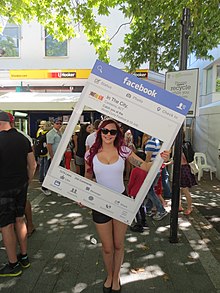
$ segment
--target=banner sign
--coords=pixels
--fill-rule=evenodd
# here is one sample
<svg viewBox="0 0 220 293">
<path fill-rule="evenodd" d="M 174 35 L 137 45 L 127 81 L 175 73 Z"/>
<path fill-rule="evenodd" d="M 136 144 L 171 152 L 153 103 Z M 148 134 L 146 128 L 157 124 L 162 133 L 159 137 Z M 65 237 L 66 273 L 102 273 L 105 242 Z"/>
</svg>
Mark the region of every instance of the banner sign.
<svg viewBox="0 0 220 293">
<path fill-rule="evenodd" d="M 165 88 L 169 91 L 188 100 L 192 102 L 192 104 L 187 115 L 187 117 L 195 117 L 196 115 L 197 102 L 198 92 L 198 85 L 199 69 L 189 69 L 189 70 L 170 72 L 166 73 Z"/>
<path fill-rule="evenodd" d="M 10 79 L 14 80 L 21 79 L 64 79 L 62 78 L 71 79 L 87 79 L 91 73 L 91 69 L 65 69 L 59 70 L 55 69 L 47 70 L 40 69 L 38 70 L 10 70 Z M 143 79 L 147 79 L 148 77 L 148 69 L 137 69 L 133 74 L 138 77 Z"/>
<path fill-rule="evenodd" d="M 19 79 L 46 79 L 87 79 L 91 73 L 91 69 L 73 69 L 51 70 L 44 70 L 38 69 L 40 70 L 10 70 L 10 79 L 16 80 Z"/>
<path fill-rule="evenodd" d="M 87 179 L 72 171 L 67 170 L 59 165 L 75 128 L 85 107 L 90 108 L 98 112 L 104 116 L 108 116 L 130 127 L 157 138 L 162 141 L 161 151 L 170 149 L 179 130 L 191 105 L 191 102 L 179 96 L 175 95 L 133 75 L 129 74 L 114 67 L 97 60 L 92 70 L 91 74 L 76 106 L 71 116 L 64 134 L 52 162 L 45 179 L 42 185 L 53 191 L 82 204 L 92 209 L 99 211 L 125 223 L 130 224 L 135 216 L 149 189 L 162 163 L 162 159 L 159 153 L 152 166 L 135 199 L 125 196 L 107 188 L 93 181 Z"/>
</svg>

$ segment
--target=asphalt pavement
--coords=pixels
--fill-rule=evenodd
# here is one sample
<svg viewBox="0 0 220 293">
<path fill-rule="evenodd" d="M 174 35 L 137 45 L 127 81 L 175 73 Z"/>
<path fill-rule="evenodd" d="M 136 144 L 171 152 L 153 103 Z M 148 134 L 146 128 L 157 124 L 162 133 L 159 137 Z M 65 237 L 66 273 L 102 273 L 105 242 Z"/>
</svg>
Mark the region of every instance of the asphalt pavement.
<svg viewBox="0 0 220 293">
<path fill-rule="evenodd" d="M 220 233 L 213 227 L 219 215 L 213 215 L 211 221 L 207 221 L 208 214 L 200 213 L 200 207 L 209 208 L 219 204 L 220 182 L 215 179 L 211 182 L 208 177 L 204 177 L 197 187 L 192 189 L 194 209 L 191 215 L 187 217 L 182 214 L 179 215 L 179 227 L 178 232 L 179 242 L 174 244 L 169 243 L 170 227 L 170 221 L 169 216 L 158 222 L 148 219 L 149 227 L 142 233 L 131 232 L 128 227 L 125 242 L 125 256 L 121 271 L 122 293 L 165 292 L 174 293 L 185 292 L 210 292 L 220 292 Z M 104 269 L 101 252 L 101 245 L 97 236 L 91 217 L 90 209 L 80 207 L 70 200 L 54 193 L 50 196 L 46 196 L 41 192 L 38 180 L 35 178 L 29 189 L 29 197 L 32 203 L 34 223 L 37 231 L 28 239 L 28 252 L 31 263 L 31 267 L 23 272 L 22 276 L 14 278 L 0 278 L 0 292 L 15 293 L 81 293 L 102 293 L 102 285 L 106 275 Z M 0 245 L 0 264 L 7 260 L 5 250 L 1 240 Z"/>
</svg>

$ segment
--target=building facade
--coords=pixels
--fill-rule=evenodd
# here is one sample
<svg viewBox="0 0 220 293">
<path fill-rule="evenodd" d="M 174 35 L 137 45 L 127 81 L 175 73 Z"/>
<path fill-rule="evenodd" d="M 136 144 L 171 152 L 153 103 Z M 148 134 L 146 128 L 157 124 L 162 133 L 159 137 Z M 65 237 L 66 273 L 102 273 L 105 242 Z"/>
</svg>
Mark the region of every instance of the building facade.
<svg viewBox="0 0 220 293">
<path fill-rule="evenodd" d="M 199 103 L 199 107 L 205 106 L 205 105 L 219 101 L 220 101 L 220 44 L 218 47 L 214 49 L 210 52 L 214 59 L 212 61 L 208 60 L 196 59 L 192 54 L 189 58 L 189 64 L 188 68 L 199 68 L 200 84 L 199 83 L 200 92 Z"/>
<path fill-rule="evenodd" d="M 97 57 L 94 49 L 88 42 L 83 33 L 79 32 L 79 37 L 60 43 L 47 34 L 47 31 L 36 20 L 29 23 L 25 22 L 20 26 L 5 22 L 3 31 L 0 37 L 0 103 L 11 99 L 11 104 L 4 110 L 12 110 L 16 117 L 16 121 L 19 121 L 19 127 L 28 132 L 33 136 L 38 124 L 39 120 L 47 120 L 59 116 L 66 117 L 71 115 L 71 106 L 69 110 L 54 111 L 51 103 L 51 111 L 44 107 L 49 103 L 35 104 L 39 106 L 33 111 L 33 104 L 31 108 L 27 108 L 30 103 L 23 104 L 23 108 L 14 103 L 14 98 L 3 96 L 8 93 L 15 92 L 20 92 L 20 95 L 15 95 L 16 102 L 20 99 L 23 103 L 24 92 L 42 93 L 42 97 L 38 95 L 30 95 L 30 99 L 41 99 L 45 93 L 52 94 L 62 93 L 62 97 L 59 101 L 65 100 L 64 93 L 68 99 L 68 95 L 81 92 L 85 84 Z M 109 55 L 110 55 L 111 65 L 123 69 L 125 65 L 118 61 L 118 50 L 123 44 L 124 33 L 128 32 L 128 26 L 124 25 L 122 27 L 111 41 L 112 45 Z M 111 38 L 122 24 L 127 22 L 119 11 L 112 10 L 111 17 L 114 21 L 109 24 L 109 17 L 104 17 L 100 19 L 101 23 L 107 27 L 107 33 Z M 148 64 L 144 64 L 144 69 L 137 70 L 136 74 L 141 78 L 151 80 L 151 82 L 161 87 L 164 87 L 164 75 L 148 71 Z M 90 115 L 85 113 L 85 119 L 91 119 Z"/>
</svg>

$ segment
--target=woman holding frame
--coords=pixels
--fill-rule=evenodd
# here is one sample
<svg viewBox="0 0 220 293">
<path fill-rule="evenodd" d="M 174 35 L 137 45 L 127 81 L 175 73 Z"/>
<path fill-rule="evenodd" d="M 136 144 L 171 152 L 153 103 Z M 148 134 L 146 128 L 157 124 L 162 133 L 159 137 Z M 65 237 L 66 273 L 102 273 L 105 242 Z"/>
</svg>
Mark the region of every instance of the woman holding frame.
<svg viewBox="0 0 220 293">
<path fill-rule="evenodd" d="M 147 171 L 151 168 L 152 162 L 147 163 L 141 159 L 133 152 L 129 148 L 124 145 L 123 135 L 117 122 L 111 118 L 107 118 L 100 123 L 95 142 L 85 156 L 85 177 L 92 180 L 94 174 L 96 182 L 119 193 L 126 195 L 123 177 L 125 162 L 127 160 L 133 165 Z M 127 228 L 126 224 L 94 210 L 92 211 L 93 221 L 95 222 L 96 228 L 102 244 L 103 259 L 107 273 L 107 276 L 103 284 L 103 293 L 113 292 L 111 293 L 121 292 L 120 275 L 120 269 L 123 261 L 124 253 L 124 239 Z M 164 160 L 168 160 L 169 156 L 169 151 L 165 151 L 160 155 Z"/>
</svg>

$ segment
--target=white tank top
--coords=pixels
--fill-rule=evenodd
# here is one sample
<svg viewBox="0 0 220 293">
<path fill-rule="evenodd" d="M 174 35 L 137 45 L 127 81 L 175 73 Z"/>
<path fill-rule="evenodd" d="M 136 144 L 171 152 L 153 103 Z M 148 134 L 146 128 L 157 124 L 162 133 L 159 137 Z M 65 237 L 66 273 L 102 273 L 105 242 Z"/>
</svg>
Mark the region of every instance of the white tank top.
<svg viewBox="0 0 220 293">
<path fill-rule="evenodd" d="M 93 159 L 93 169 L 95 176 L 97 184 L 98 183 L 108 188 L 120 193 L 124 192 L 125 189 L 123 177 L 125 164 L 125 159 L 131 154 L 131 150 L 127 147 L 122 147 L 123 152 L 122 155 L 124 157 L 119 156 L 118 160 L 115 163 L 111 164 L 105 164 L 99 161 L 96 154 Z"/>
</svg>

